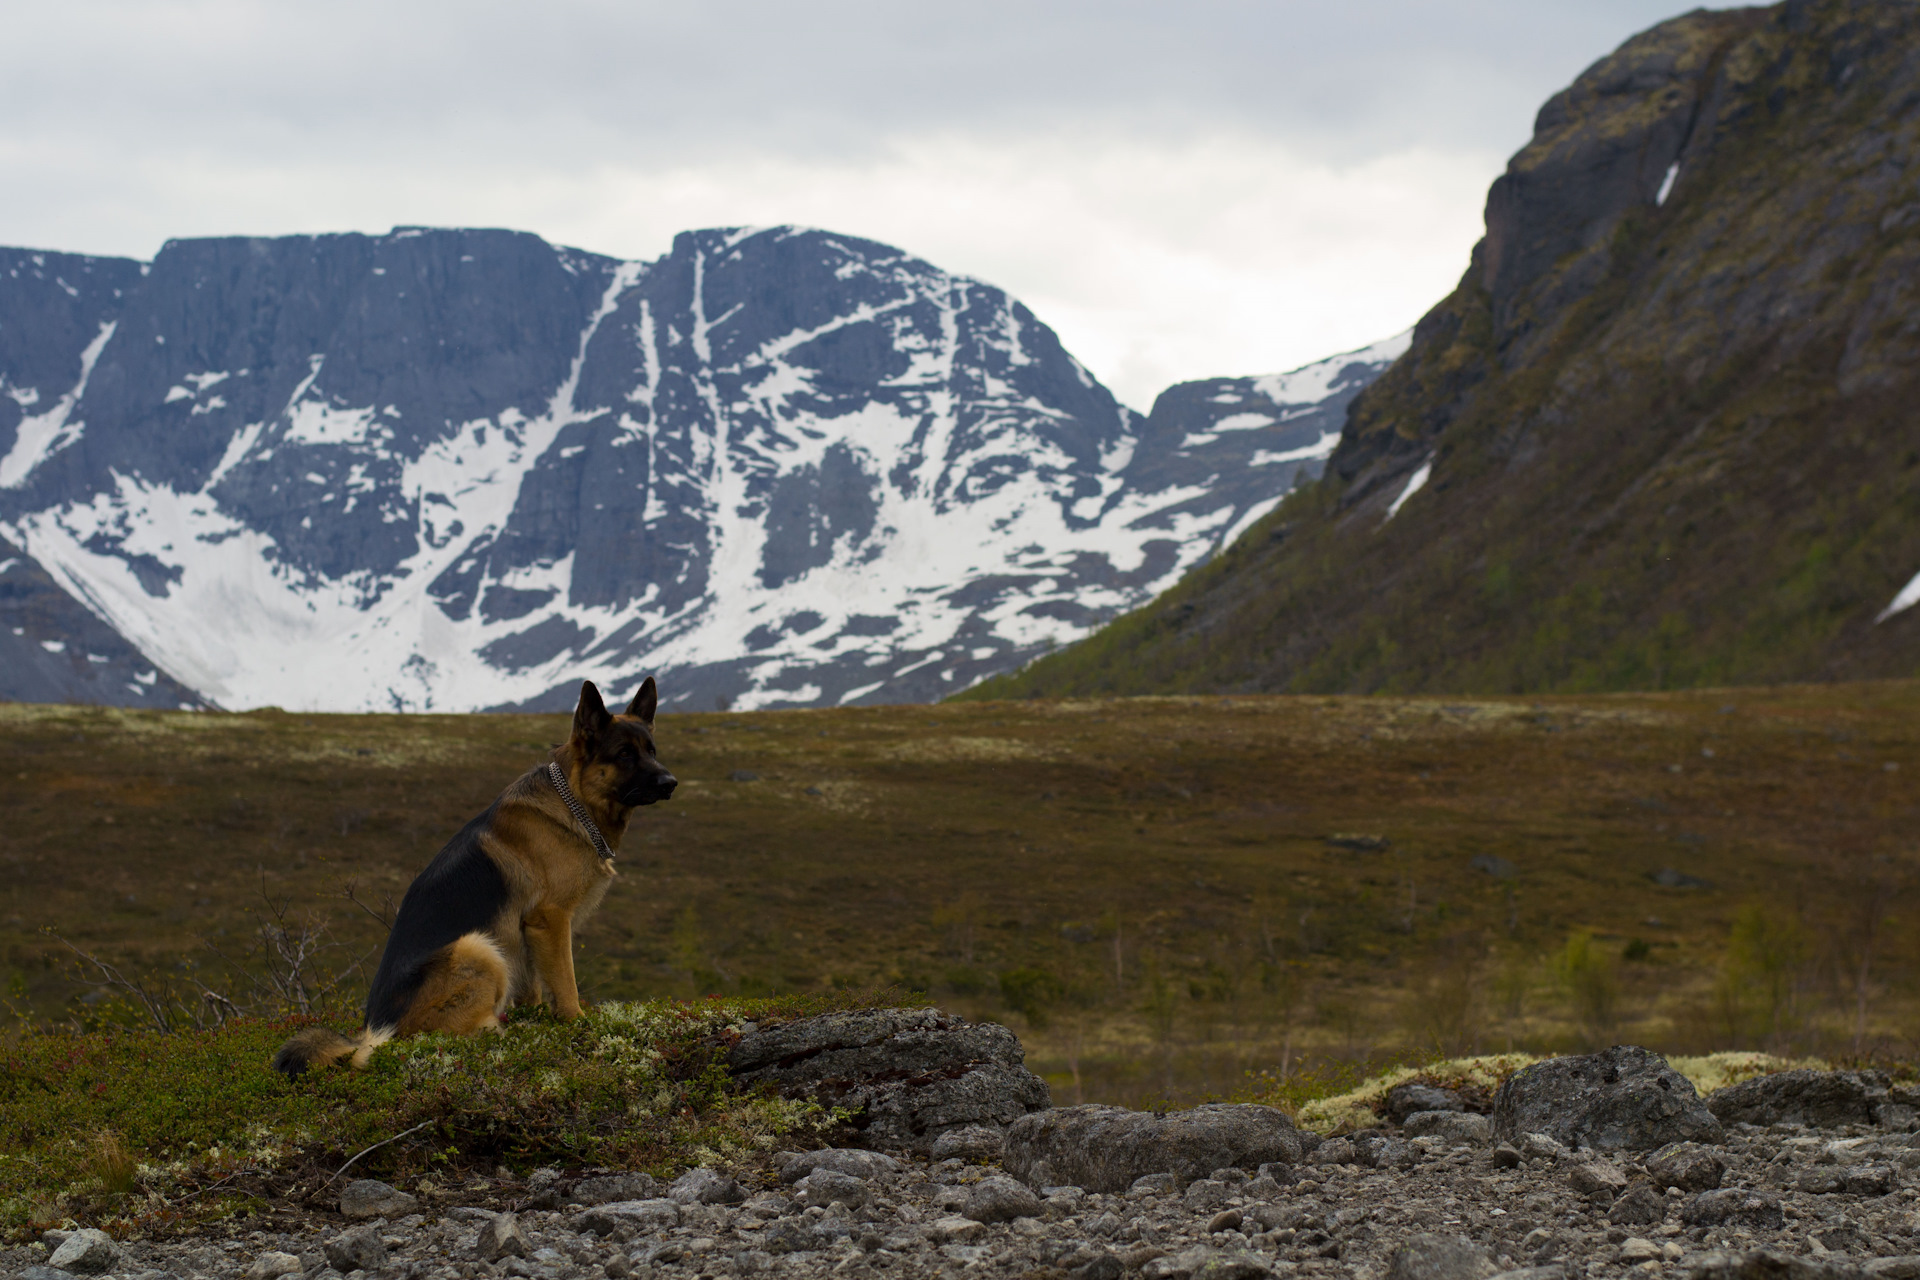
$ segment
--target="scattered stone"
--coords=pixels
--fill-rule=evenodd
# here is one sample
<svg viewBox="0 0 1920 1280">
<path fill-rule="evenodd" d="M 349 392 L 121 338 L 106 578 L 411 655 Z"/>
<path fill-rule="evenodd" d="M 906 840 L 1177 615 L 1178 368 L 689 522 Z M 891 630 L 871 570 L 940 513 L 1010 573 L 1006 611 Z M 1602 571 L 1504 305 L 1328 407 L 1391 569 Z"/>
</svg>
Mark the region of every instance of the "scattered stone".
<svg viewBox="0 0 1920 1280">
<path fill-rule="evenodd" d="M 1566 1145 L 1604 1151 L 1653 1149 L 1676 1141 L 1721 1142 L 1721 1123 L 1700 1099 L 1691 1083 L 1670 1068 L 1661 1056 L 1635 1046 L 1616 1046 L 1596 1054 L 1550 1059 L 1518 1071 L 1503 1084 L 1495 1097 L 1491 1136 L 1508 1142 L 1518 1135 L 1540 1133 Z"/>
<path fill-rule="evenodd" d="M 747 1194 L 734 1179 L 709 1168 L 699 1167 L 689 1170 L 676 1179 L 669 1189 L 666 1197 L 679 1204 L 738 1204 L 746 1199 Z"/>
<path fill-rule="evenodd" d="M 1684 1205 L 1681 1212 L 1682 1221 L 1691 1226 L 1719 1226 L 1726 1225 L 1778 1229 L 1784 1220 L 1778 1196 L 1768 1192 L 1739 1188 L 1728 1188 L 1703 1192 L 1695 1196 Z"/>
<path fill-rule="evenodd" d="M 585 1210 L 572 1218 L 573 1229 L 584 1234 L 607 1235 L 624 1240 L 640 1232 L 669 1229 L 680 1224 L 681 1207 L 672 1199 L 656 1198 L 636 1201 L 614 1202 Z"/>
<path fill-rule="evenodd" d="M 819 1168 L 794 1184 L 795 1197 L 801 1205 L 826 1207 L 838 1202 L 850 1210 L 861 1208 L 868 1202 L 869 1194 L 865 1183 L 857 1177 L 828 1168 Z"/>
<path fill-rule="evenodd" d="M 518 1221 L 517 1216 L 511 1213 L 500 1213 L 484 1224 L 479 1234 L 476 1248 L 481 1258 L 490 1263 L 507 1256 L 524 1258 L 530 1256 L 533 1249 Z"/>
<path fill-rule="evenodd" d="M 1051 1105 L 1047 1085 L 1024 1066 L 1024 1050 L 1010 1031 L 994 1023 L 971 1023 L 933 1009 L 882 1009 L 833 1013 L 750 1031 L 730 1051 L 728 1062 L 734 1081 L 744 1087 L 767 1083 L 788 1096 L 802 1096 L 855 1112 L 853 1124 L 874 1147 L 926 1150 L 945 1132 L 970 1125 L 1002 1126 Z"/>
<path fill-rule="evenodd" d="M 116 1269 L 125 1259 L 118 1245 L 105 1232 L 89 1227 L 70 1232 L 47 1260 L 48 1267 L 78 1275 L 99 1275 Z"/>
<path fill-rule="evenodd" d="M 794 1183 L 817 1170 L 826 1169 L 864 1180 L 898 1173 L 902 1166 L 895 1158 L 878 1152 L 845 1148 L 829 1148 L 790 1157 L 782 1167 L 781 1182 Z M 935 1155 L 935 1159 L 948 1158 Z"/>
<path fill-rule="evenodd" d="M 363 1220 L 382 1217 L 396 1219 L 419 1210 L 419 1200 L 383 1181 L 363 1179 L 348 1183 L 342 1190 L 340 1198 L 340 1212 L 350 1220 Z"/>
<path fill-rule="evenodd" d="M 1088 1261 L 1072 1269 L 1067 1273 L 1072 1280 L 1121 1280 L 1125 1272 L 1125 1266 L 1120 1258 L 1109 1252 L 1102 1251 Z"/>
<path fill-rule="evenodd" d="M 388 1248 L 378 1231 L 369 1225 L 335 1235 L 323 1244 L 323 1250 L 328 1264 L 343 1275 L 356 1270 L 374 1270 L 384 1266 L 388 1259 Z"/>
<path fill-rule="evenodd" d="M 1567 1181 L 1575 1191 L 1591 1199 L 1601 1199 L 1607 1204 L 1626 1189 L 1627 1179 L 1619 1169 L 1603 1161 L 1588 1161 L 1574 1165 L 1568 1172 Z"/>
<path fill-rule="evenodd" d="M 1175 1253 L 1147 1260 L 1139 1269 L 1143 1280 L 1260 1280 L 1273 1274 L 1271 1265 L 1258 1255 L 1244 1250 L 1221 1251 L 1204 1246 L 1197 1246 Z"/>
<path fill-rule="evenodd" d="M 1128 1189 L 1142 1176 L 1167 1171 L 1186 1181 L 1225 1167 L 1252 1169 L 1267 1163 L 1298 1163 L 1313 1146 L 1281 1111 L 1272 1107 L 1238 1104 L 1211 1104 L 1161 1115 L 1109 1106 L 1088 1105 L 1042 1111 L 1017 1120 L 1008 1129 L 1004 1165 L 1010 1173 L 1028 1183 L 1073 1183 L 1091 1191 L 1110 1192 Z"/>
<path fill-rule="evenodd" d="M 1010 1177 L 995 1175 L 983 1179 L 972 1187 L 961 1209 L 962 1216 L 983 1223 L 1009 1222 L 1019 1218 L 1039 1218 L 1044 1212 L 1044 1204 L 1031 1189 Z"/>
<path fill-rule="evenodd" d="M 1487 1251 L 1463 1237 L 1424 1233 L 1413 1236 L 1393 1252 L 1388 1265 L 1387 1280 L 1483 1280 L 1494 1275 L 1497 1269 Z"/>
<path fill-rule="evenodd" d="M 935 1161 L 954 1158 L 972 1162 L 993 1162 L 999 1160 L 1004 1149 L 1004 1137 L 999 1129 L 981 1125 L 966 1125 L 942 1133 L 932 1144 L 931 1156 Z"/>
<path fill-rule="evenodd" d="M 278 1280 L 281 1276 L 301 1274 L 304 1270 L 300 1259 L 295 1255 L 277 1250 L 261 1253 L 246 1273 L 247 1280 Z"/>
<path fill-rule="evenodd" d="M 1496 1168 L 1508 1169 L 1516 1167 L 1523 1163 L 1524 1157 L 1518 1149 L 1506 1143 L 1497 1145 L 1492 1155 L 1492 1162 Z"/>
<path fill-rule="evenodd" d="M 1646 1181 L 1636 1181 L 1614 1200 L 1608 1214 L 1608 1220 L 1611 1224 L 1626 1226 L 1643 1226 L 1664 1221 L 1667 1211 L 1667 1201 L 1665 1196 Z"/>
<path fill-rule="evenodd" d="M 1345 1137 L 1335 1137 L 1324 1142 L 1311 1153 L 1310 1160 L 1314 1164 L 1351 1165 L 1359 1162 L 1359 1156 L 1352 1141 Z"/>
<path fill-rule="evenodd" d="M 963 1243 L 977 1239 L 988 1231 L 986 1224 L 977 1220 L 960 1216 L 954 1216 L 936 1220 L 927 1228 L 928 1239 L 940 1244 Z"/>
<path fill-rule="evenodd" d="M 1382 1169 L 1410 1167 L 1413 1162 L 1413 1150 L 1407 1142 L 1392 1138 L 1384 1138 L 1370 1145 L 1364 1156 L 1365 1161 L 1375 1168 Z"/>
<path fill-rule="evenodd" d="M 760 775 L 755 771 L 743 769 L 736 769 L 729 772 L 729 780 L 735 782 L 754 782 L 760 780 Z"/>
<path fill-rule="evenodd" d="M 572 1191 L 572 1200 L 583 1205 L 594 1206 L 618 1201 L 652 1199 L 658 1195 L 658 1184 L 650 1175 L 635 1172 L 584 1179 L 576 1184 Z"/>
<path fill-rule="evenodd" d="M 1128 1187 L 1127 1192 L 1129 1198 L 1170 1194 L 1179 1189 L 1177 1176 L 1171 1173 L 1147 1174 L 1135 1179 Z M 1094 1190 L 1099 1188 L 1088 1188 Z"/>
<path fill-rule="evenodd" d="M 1655 1151 L 1645 1159 L 1644 1166 L 1651 1181 L 1658 1189 L 1675 1188 L 1689 1192 L 1709 1190 L 1719 1187 L 1726 1168 L 1726 1161 L 1718 1152 L 1691 1142 L 1669 1144 Z"/>
<path fill-rule="evenodd" d="M 1388 1112 L 1396 1123 L 1403 1123 L 1408 1116 L 1421 1112 L 1462 1111 L 1466 1109 L 1464 1101 L 1456 1091 L 1416 1082 L 1409 1082 L 1394 1087 L 1387 1094 Z"/>
<path fill-rule="evenodd" d="M 1707 1254 L 1687 1271 L 1689 1280 L 1857 1280 L 1861 1275 L 1874 1276 L 1898 1274 L 1880 1269 L 1876 1263 L 1900 1261 L 1896 1259 L 1876 1260 L 1859 1269 L 1844 1258 L 1803 1257 L 1768 1249 L 1735 1254 L 1719 1252 Z"/>
<path fill-rule="evenodd" d="M 1208 1211 L 1226 1202 L 1230 1193 L 1229 1185 L 1221 1179 L 1200 1179 L 1189 1184 L 1183 1198 L 1185 1206 L 1189 1211 L 1197 1213 Z"/>
<path fill-rule="evenodd" d="M 1747 1123 L 1762 1126 L 1786 1123 L 1834 1129 L 1847 1124 L 1873 1125 L 1889 1090 L 1889 1077 L 1881 1071 L 1823 1071 L 1802 1069 L 1759 1076 L 1716 1091 L 1707 1099 L 1707 1105 L 1723 1124 Z"/>
<path fill-rule="evenodd" d="M 1644 1238 L 1638 1237 L 1629 1237 L 1619 1245 L 1618 1257 L 1619 1261 L 1630 1264 L 1662 1258 L 1662 1252 L 1659 1246 Z"/>
<path fill-rule="evenodd" d="M 1492 1124 L 1486 1116 L 1473 1113 L 1457 1111 L 1428 1111 L 1411 1113 L 1403 1123 L 1403 1130 L 1408 1138 L 1436 1136 L 1452 1144 L 1483 1145 L 1492 1138 Z"/>
<path fill-rule="evenodd" d="M 1557 1160 L 1570 1154 L 1569 1148 L 1551 1136 L 1539 1133 L 1526 1133 L 1519 1140 L 1519 1148 L 1522 1155 L 1529 1159 Z"/>
</svg>

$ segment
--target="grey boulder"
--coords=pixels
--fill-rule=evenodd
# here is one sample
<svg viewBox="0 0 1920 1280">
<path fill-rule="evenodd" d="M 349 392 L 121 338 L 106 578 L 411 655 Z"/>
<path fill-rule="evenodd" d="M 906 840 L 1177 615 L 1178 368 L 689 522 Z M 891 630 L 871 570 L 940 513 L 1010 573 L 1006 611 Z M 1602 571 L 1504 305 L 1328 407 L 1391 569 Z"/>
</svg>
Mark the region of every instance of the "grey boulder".
<svg viewBox="0 0 1920 1280">
<path fill-rule="evenodd" d="M 578 1203 L 591 1206 L 619 1201 L 649 1199 L 658 1196 L 658 1185 L 650 1175 L 635 1172 L 596 1177 L 581 1180 L 573 1187 L 571 1198 Z"/>
<path fill-rule="evenodd" d="M 1690 1142 L 1669 1144 L 1651 1153 L 1643 1163 L 1651 1182 L 1659 1189 L 1674 1188 L 1690 1192 L 1710 1190 L 1719 1187 L 1726 1168 L 1725 1160 L 1716 1151 Z"/>
<path fill-rule="evenodd" d="M 993 1162 L 1000 1159 L 1004 1150 L 1004 1136 L 999 1129 L 983 1125 L 968 1125 L 942 1133 L 932 1144 L 931 1156 L 935 1161 L 956 1158 L 971 1162 Z"/>
<path fill-rule="evenodd" d="M 572 1218 L 573 1229 L 584 1234 L 607 1235 L 623 1240 L 642 1232 L 669 1229 L 679 1224 L 681 1216 L 680 1206 L 672 1199 L 657 1198 L 635 1201 L 613 1202 L 585 1210 Z"/>
<path fill-rule="evenodd" d="M 857 1210 L 868 1202 L 869 1195 L 865 1184 L 860 1178 L 828 1168 L 818 1168 L 794 1184 L 795 1197 L 802 1205 L 826 1207 L 836 1202 L 845 1205 L 848 1210 Z"/>
<path fill-rule="evenodd" d="M 479 1233 L 476 1247 L 480 1257 L 490 1264 L 508 1256 L 526 1258 L 533 1252 L 532 1246 L 518 1222 L 516 1215 L 509 1213 L 500 1213 L 485 1223 Z"/>
<path fill-rule="evenodd" d="M 362 1220 L 382 1217 L 395 1218 L 419 1211 L 419 1203 L 416 1198 L 382 1181 L 363 1179 L 348 1183 L 342 1191 L 340 1201 L 340 1212 L 350 1220 Z"/>
<path fill-rule="evenodd" d="M 805 1097 L 854 1112 L 852 1124 L 876 1148 L 927 1150 L 944 1132 L 970 1125 L 1002 1126 L 1051 1105 L 1046 1083 L 1026 1068 L 1022 1046 L 1009 1030 L 994 1023 L 974 1023 L 930 1009 L 886 1009 L 834 1013 L 759 1029 L 744 1035 L 729 1053 L 729 1071 L 742 1085 L 768 1084 L 787 1096 Z"/>
<path fill-rule="evenodd" d="M 323 1251 L 329 1265 L 344 1275 L 358 1269 L 372 1271 L 384 1266 L 388 1259 L 388 1249 L 381 1235 L 372 1226 L 364 1226 L 335 1236 L 323 1243 Z"/>
<path fill-rule="evenodd" d="M 1495 1274 L 1497 1269 L 1487 1251 L 1463 1237 L 1423 1233 L 1412 1236 L 1395 1250 L 1388 1263 L 1387 1280 L 1482 1280 Z"/>
<path fill-rule="evenodd" d="M 1608 1220 L 1611 1224 L 1623 1226 L 1644 1226 L 1663 1221 L 1667 1212 L 1667 1199 L 1647 1181 L 1635 1181 L 1613 1202 L 1608 1214 Z"/>
<path fill-rule="evenodd" d="M 1161 1115 L 1098 1104 L 1039 1111 L 1008 1126 L 1003 1164 L 1009 1173 L 1030 1185 L 1075 1185 L 1096 1192 L 1125 1192 L 1144 1176 L 1167 1173 L 1185 1182 L 1225 1168 L 1255 1169 L 1266 1163 L 1298 1164 L 1319 1141 L 1304 1134 L 1277 1108 L 1248 1104 L 1211 1104 Z"/>
<path fill-rule="evenodd" d="M 747 1198 L 747 1194 L 734 1179 L 709 1168 L 699 1167 L 689 1170 L 674 1181 L 666 1197 L 678 1204 L 739 1204 Z"/>
<path fill-rule="evenodd" d="M 1716 1091 L 1707 1098 L 1707 1106 L 1723 1124 L 1746 1123 L 1764 1126 L 1779 1123 L 1794 1123 L 1823 1128 L 1836 1128 L 1846 1124 L 1875 1124 L 1889 1091 L 1889 1076 L 1879 1071 L 1821 1071 L 1804 1069 L 1759 1076 Z"/>
<path fill-rule="evenodd" d="M 863 1180 L 899 1173 L 902 1167 L 898 1160 L 882 1153 L 857 1149 L 836 1148 L 818 1150 L 790 1157 L 782 1167 L 781 1178 L 782 1183 L 795 1183 L 818 1170 L 829 1170 Z"/>
<path fill-rule="evenodd" d="M 1540 1132 L 1569 1147 L 1602 1151 L 1647 1150 L 1678 1141 L 1719 1142 L 1723 1136 L 1720 1123 L 1685 1078 L 1672 1070 L 1661 1056 L 1636 1046 L 1615 1046 L 1596 1054 L 1550 1059 L 1518 1071 L 1503 1084 L 1495 1097 L 1491 1136 L 1498 1142 Z"/>
<path fill-rule="evenodd" d="M 115 1269 L 123 1257 L 120 1247 L 105 1233 L 93 1228 L 83 1228 L 70 1233 L 48 1259 L 47 1265 L 54 1269 L 81 1275 L 99 1275 Z"/>
<path fill-rule="evenodd" d="M 1271 1264 L 1258 1254 L 1243 1250 L 1218 1250 L 1204 1246 L 1198 1246 L 1152 1259 L 1142 1266 L 1139 1273 L 1143 1280 L 1260 1280 L 1273 1274 Z"/>
<path fill-rule="evenodd" d="M 247 1280 L 279 1280 L 281 1276 L 301 1274 L 305 1269 L 296 1255 L 282 1251 L 267 1251 L 259 1255 L 246 1273 Z"/>
<path fill-rule="evenodd" d="M 1455 1145 L 1484 1145 L 1490 1140 L 1492 1129 L 1491 1123 L 1486 1116 L 1462 1111 L 1427 1111 L 1410 1114 L 1404 1122 L 1403 1131 L 1408 1138 L 1435 1136 Z"/>
<path fill-rule="evenodd" d="M 1416 1082 L 1410 1082 L 1393 1087 L 1387 1095 L 1388 1112 L 1396 1122 L 1404 1122 L 1408 1116 L 1421 1112 L 1446 1111 L 1465 1111 L 1465 1103 L 1456 1091 Z"/>
<path fill-rule="evenodd" d="M 1031 1189 L 1010 1177 L 995 1175 L 984 1178 L 972 1186 L 960 1208 L 960 1215 L 975 1221 L 989 1224 L 1044 1216 L 1045 1205 Z"/>
<path fill-rule="evenodd" d="M 1729 1225 L 1777 1229 L 1783 1224 L 1784 1216 L 1777 1196 L 1769 1192 L 1737 1188 L 1728 1188 L 1703 1192 L 1689 1200 L 1681 1212 L 1682 1221 L 1690 1226 L 1714 1226 Z"/>
</svg>

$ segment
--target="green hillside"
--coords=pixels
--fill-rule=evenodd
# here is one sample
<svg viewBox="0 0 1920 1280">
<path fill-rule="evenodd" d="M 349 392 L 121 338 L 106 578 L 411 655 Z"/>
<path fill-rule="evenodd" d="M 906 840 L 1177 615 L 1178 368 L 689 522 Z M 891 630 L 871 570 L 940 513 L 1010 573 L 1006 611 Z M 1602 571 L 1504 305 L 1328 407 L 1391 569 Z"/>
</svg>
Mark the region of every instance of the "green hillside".
<svg viewBox="0 0 1920 1280">
<path fill-rule="evenodd" d="M 1907 676 L 1920 670 L 1920 608 L 1876 620 L 1920 567 L 1920 66 L 1920 6 L 1899 0 L 1689 13 L 1634 38 L 1542 108 L 1533 139 L 1489 192 L 1486 234 L 1458 288 L 1421 320 L 1410 353 L 1356 401 L 1328 472 L 1165 596 L 1079 644 L 963 696 L 1167 692 L 1567 692 Z"/>
</svg>

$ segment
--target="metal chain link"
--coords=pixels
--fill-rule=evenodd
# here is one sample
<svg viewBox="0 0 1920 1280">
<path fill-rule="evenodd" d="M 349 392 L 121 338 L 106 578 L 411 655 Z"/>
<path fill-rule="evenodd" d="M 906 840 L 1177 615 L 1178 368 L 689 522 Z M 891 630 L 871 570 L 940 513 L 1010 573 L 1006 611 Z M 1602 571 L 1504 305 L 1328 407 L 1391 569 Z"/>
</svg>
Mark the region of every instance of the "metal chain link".
<svg viewBox="0 0 1920 1280">
<path fill-rule="evenodd" d="M 615 854 L 597 826 L 572 792 L 558 762 L 550 762 L 546 770 L 553 785 L 572 815 L 585 831 L 600 856 L 609 861 L 614 860 Z"/>
</svg>

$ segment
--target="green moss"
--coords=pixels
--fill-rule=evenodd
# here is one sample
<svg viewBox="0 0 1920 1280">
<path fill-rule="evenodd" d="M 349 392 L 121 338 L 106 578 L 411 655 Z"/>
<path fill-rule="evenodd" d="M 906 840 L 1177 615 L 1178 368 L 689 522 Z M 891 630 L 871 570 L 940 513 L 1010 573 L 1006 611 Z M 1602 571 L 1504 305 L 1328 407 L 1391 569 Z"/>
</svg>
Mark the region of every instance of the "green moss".
<svg viewBox="0 0 1920 1280">
<path fill-rule="evenodd" d="M 448 1173 L 550 1164 L 672 1170 L 704 1159 L 739 1160 L 792 1134 L 833 1124 L 834 1116 L 815 1105 L 742 1091 L 731 1084 L 722 1064 L 743 1023 L 861 1001 L 784 998 L 602 1004 L 572 1024 L 524 1010 L 499 1034 L 458 1037 L 432 1035 L 391 1042 L 375 1053 L 367 1070 L 323 1069 L 289 1081 L 268 1067 L 275 1050 L 305 1021 L 237 1021 L 213 1031 L 174 1033 L 20 1033 L 0 1046 L 0 1228 L 17 1232 L 77 1213 L 95 1220 L 170 1218 L 181 1190 L 241 1169 L 266 1172 L 338 1167 L 355 1153 L 404 1133 L 409 1139 L 376 1149 L 353 1166 L 366 1175 Z M 131 1158 L 138 1195 L 102 1176 L 102 1144 Z"/>
</svg>

